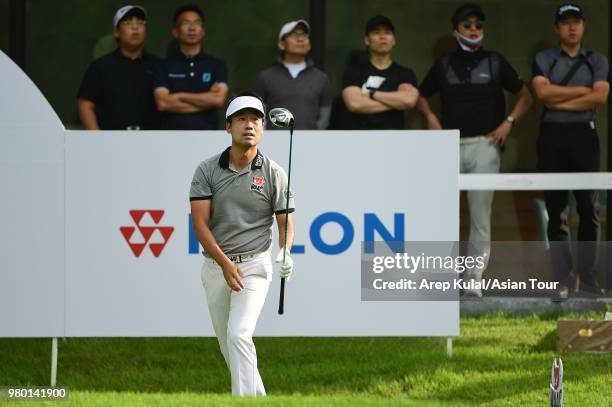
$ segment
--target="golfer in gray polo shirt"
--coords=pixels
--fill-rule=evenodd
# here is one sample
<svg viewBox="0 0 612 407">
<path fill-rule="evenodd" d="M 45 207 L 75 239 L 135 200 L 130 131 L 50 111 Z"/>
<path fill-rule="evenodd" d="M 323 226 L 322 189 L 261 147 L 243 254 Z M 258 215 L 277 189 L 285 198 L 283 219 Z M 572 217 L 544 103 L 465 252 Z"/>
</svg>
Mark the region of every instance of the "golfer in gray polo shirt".
<svg viewBox="0 0 612 407">
<path fill-rule="evenodd" d="M 280 232 L 279 247 L 286 251 L 285 261 L 280 268 L 280 276 L 289 279 L 293 269 L 293 262 L 289 254 L 293 240 L 293 216 L 294 206 L 292 194 L 287 192 L 287 176 L 280 166 L 263 155 L 257 148 L 264 131 L 264 108 L 261 99 L 254 94 L 244 93 L 232 100 L 226 111 L 226 129 L 232 138 L 232 145 L 224 151 L 202 162 L 195 171 L 190 191 L 191 211 L 195 233 L 204 250 L 205 259 L 202 269 L 202 279 L 212 323 L 223 355 L 231 373 L 232 391 L 234 395 L 249 396 L 266 395 L 265 389 L 257 368 L 257 358 L 252 336 L 268 290 L 272 274 L 271 250 L 273 221 L 275 216 L 280 231 L 284 230 L 288 195 L 287 242 L 281 240 L 285 237 Z M 275 261 L 282 262 L 282 250 Z"/>
</svg>

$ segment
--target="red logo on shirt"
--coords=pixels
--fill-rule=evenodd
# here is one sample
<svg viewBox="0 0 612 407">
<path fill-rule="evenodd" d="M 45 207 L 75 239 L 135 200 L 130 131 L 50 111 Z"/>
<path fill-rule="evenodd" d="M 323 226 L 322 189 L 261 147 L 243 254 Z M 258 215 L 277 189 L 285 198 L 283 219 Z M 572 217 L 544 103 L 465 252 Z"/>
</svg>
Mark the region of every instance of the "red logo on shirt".
<svg viewBox="0 0 612 407">
<path fill-rule="evenodd" d="M 263 190 L 265 182 L 265 178 L 262 176 L 254 176 L 252 179 L 252 184 L 251 182 L 250 190 L 255 191 L 262 193 L 263 193 Z"/>
<path fill-rule="evenodd" d="M 146 246 L 148 246 L 154 256 L 159 257 L 169 240 L 174 230 L 174 227 L 168 226 L 158 226 L 165 212 L 164 210 L 130 210 L 129 213 L 136 226 L 124 226 L 119 228 L 121 232 L 133 253 L 136 257 L 140 257 Z"/>
<path fill-rule="evenodd" d="M 266 182 L 266 179 L 260 175 L 256 175 L 253 177 L 253 181 L 251 181 L 251 191 L 263 192 L 263 187 Z"/>
<path fill-rule="evenodd" d="M 263 187 L 266 182 L 266 179 L 260 175 L 256 175 L 253 177 L 253 181 L 251 181 L 251 191 L 256 191 L 262 193 L 263 191 Z"/>
<path fill-rule="evenodd" d="M 263 186 L 265 183 L 265 178 L 262 176 L 254 176 L 253 179 L 253 184 L 257 186 Z"/>
</svg>

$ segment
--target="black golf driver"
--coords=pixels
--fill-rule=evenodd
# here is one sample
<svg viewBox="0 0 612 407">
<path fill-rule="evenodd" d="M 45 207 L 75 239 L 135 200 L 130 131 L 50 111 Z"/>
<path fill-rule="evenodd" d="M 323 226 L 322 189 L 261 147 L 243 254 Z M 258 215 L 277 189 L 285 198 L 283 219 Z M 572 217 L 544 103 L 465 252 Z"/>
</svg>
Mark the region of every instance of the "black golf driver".
<svg viewBox="0 0 612 407">
<path fill-rule="evenodd" d="M 284 243 L 282 265 L 285 261 L 287 238 L 288 221 L 289 211 L 289 201 L 291 177 L 292 149 L 292 143 L 294 120 L 292 113 L 288 110 L 284 108 L 274 108 L 269 111 L 269 118 L 273 125 L 282 128 L 288 128 L 290 131 L 288 168 L 288 175 L 286 198 L 284 234 Z M 280 295 L 278 313 L 281 316 L 284 312 L 284 302 L 285 278 L 281 278 Z"/>
</svg>

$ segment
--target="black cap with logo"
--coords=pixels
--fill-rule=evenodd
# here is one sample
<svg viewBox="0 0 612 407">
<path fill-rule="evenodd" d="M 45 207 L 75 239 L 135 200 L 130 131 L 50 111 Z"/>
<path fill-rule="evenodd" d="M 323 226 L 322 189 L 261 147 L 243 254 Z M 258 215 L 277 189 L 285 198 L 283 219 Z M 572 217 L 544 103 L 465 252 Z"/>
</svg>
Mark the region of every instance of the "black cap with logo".
<svg viewBox="0 0 612 407">
<path fill-rule="evenodd" d="M 562 5 L 558 7 L 555 13 L 555 24 L 569 16 L 574 16 L 581 19 L 584 19 L 584 15 L 581 7 L 575 4 L 568 3 Z"/>
</svg>

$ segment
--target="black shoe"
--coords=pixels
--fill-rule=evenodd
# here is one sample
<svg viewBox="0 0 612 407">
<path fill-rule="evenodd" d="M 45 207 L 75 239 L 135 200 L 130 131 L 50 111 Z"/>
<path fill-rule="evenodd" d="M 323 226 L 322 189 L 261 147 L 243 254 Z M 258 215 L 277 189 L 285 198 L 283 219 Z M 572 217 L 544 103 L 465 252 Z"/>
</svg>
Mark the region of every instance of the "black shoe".
<svg viewBox="0 0 612 407">
<path fill-rule="evenodd" d="M 582 294 L 589 297 L 596 297 L 605 296 L 605 290 L 601 289 L 597 281 L 595 280 L 588 280 L 581 278 L 579 284 L 579 289 L 575 292 L 579 295 Z"/>
</svg>

